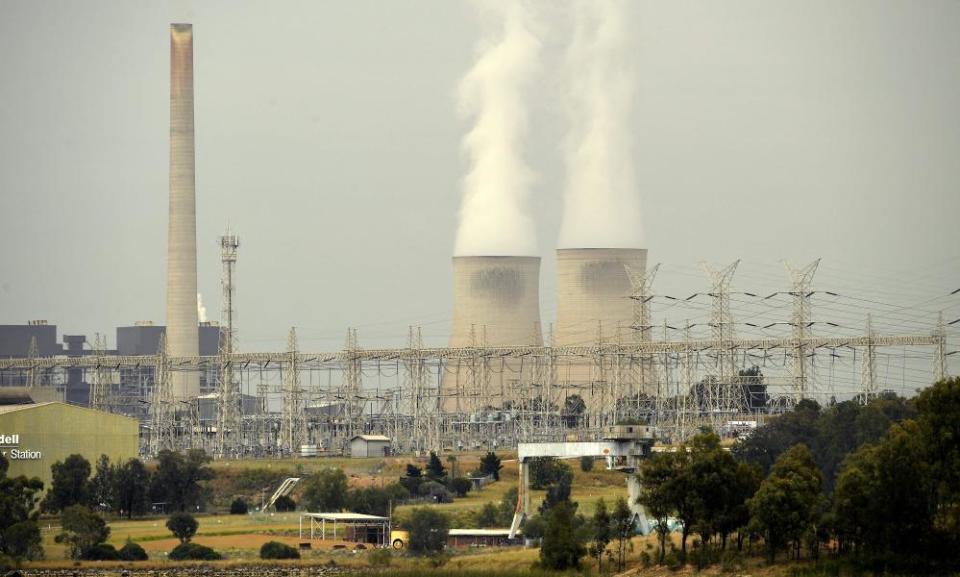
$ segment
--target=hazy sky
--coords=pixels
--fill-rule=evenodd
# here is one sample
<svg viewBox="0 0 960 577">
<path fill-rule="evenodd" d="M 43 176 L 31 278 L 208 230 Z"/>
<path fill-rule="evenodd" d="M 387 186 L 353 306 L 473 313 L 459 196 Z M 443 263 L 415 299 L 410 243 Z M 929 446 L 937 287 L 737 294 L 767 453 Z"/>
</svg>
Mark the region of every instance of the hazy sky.
<svg viewBox="0 0 960 577">
<path fill-rule="evenodd" d="M 195 41 L 199 285 L 211 319 L 218 319 L 220 267 L 217 242 L 228 222 L 241 239 L 238 268 L 238 324 L 241 350 L 280 349 L 290 326 L 297 326 L 305 351 L 340 348 L 348 326 L 358 327 L 362 345 L 401 344 L 408 324 L 422 324 L 429 343 L 445 343 L 451 316 L 450 266 L 465 165 L 460 142 L 469 125 L 457 111 L 457 85 L 473 62 L 480 25 L 471 6 L 453 1 L 228 2 L 0 1 L 0 324 L 47 318 L 67 334 L 106 332 L 113 346 L 113 327 L 147 319 L 164 323 L 169 99 L 169 22 L 193 22 Z M 787 286 L 780 258 L 800 263 L 824 257 L 815 285 L 906 306 L 928 301 L 960 318 L 959 295 L 941 301 L 960 281 L 960 1 L 669 2 L 629 3 L 630 65 L 636 88 L 631 127 L 635 176 L 651 263 L 663 262 L 655 292 L 683 296 L 707 287 L 697 263 L 743 260 L 734 286 L 760 292 Z M 566 172 L 561 141 L 568 128 L 562 62 L 573 24 L 561 2 L 542 2 L 542 74 L 526 96 L 530 114 L 525 156 L 535 174 L 530 196 L 541 257 L 544 323 L 551 323 L 555 308 L 554 265 Z"/>
</svg>

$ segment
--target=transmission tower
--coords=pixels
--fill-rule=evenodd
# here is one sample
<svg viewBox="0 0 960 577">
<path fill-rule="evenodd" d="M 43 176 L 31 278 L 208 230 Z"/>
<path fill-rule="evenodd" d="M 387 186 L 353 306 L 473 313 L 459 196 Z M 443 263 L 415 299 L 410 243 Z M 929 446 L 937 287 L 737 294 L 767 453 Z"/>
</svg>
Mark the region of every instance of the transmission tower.
<svg viewBox="0 0 960 577">
<path fill-rule="evenodd" d="M 652 286 L 660 265 L 659 263 L 647 271 L 638 270 L 628 265 L 625 265 L 631 284 L 632 291 L 630 296 L 633 301 L 633 320 L 634 340 L 639 343 L 652 341 L 652 323 L 650 309 L 650 301 L 653 297 Z M 639 392 L 651 394 L 650 383 L 656 380 L 654 364 L 651 357 L 641 357 L 640 362 L 636 364 L 636 376 L 635 383 L 639 388 Z"/>
<path fill-rule="evenodd" d="M 305 411 L 303 395 L 303 391 L 300 384 L 297 335 L 295 328 L 291 328 L 288 336 L 287 361 L 283 377 L 282 389 L 283 405 L 283 413 L 281 422 L 280 439 L 281 448 L 292 454 L 299 452 L 305 426 Z"/>
<path fill-rule="evenodd" d="M 942 310 L 939 314 L 937 326 L 934 336 L 937 338 L 937 344 L 935 345 L 934 362 L 934 372 L 935 382 L 938 382 L 948 377 L 948 373 L 946 359 L 946 333 Z"/>
<path fill-rule="evenodd" d="M 741 395 L 734 391 L 735 360 L 731 345 L 735 337 L 733 320 L 730 304 L 730 286 L 739 261 L 739 260 L 718 271 L 706 263 L 701 263 L 712 283 L 710 295 L 712 299 L 711 325 L 713 337 L 718 343 L 716 368 L 717 372 L 716 379 L 710 379 L 708 384 L 710 401 L 709 405 L 715 428 L 722 424 L 724 420 L 743 410 Z"/>
<path fill-rule="evenodd" d="M 358 342 L 357 329 L 349 328 L 347 332 L 347 337 L 345 343 L 345 355 L 343 383 L 341 398 L 343 405 L 347 428 L 347 437 L 343 439 L 344 449 L 352 436 L 363 432 L 361 421 L 365 404 L 362 395 L 362 358 Z"/>
<path fill-rule="evenodd" d="M 240 393 L 234 377 L 231 359 L 236 343 L 233 300 L 234 292 L 234 272 L 239 244 L 237 235 L 231 235 L 228 228 L 227 233 L 220 238 L 222 270 L 221 284 L 222 288 L 220 334 L 218 353 L 219 357 L 217 419 L 215 454 L 220 458 L 236 453 L 242 441 L 241 436 Z"/>
<path fill-rule="evenodd" d="M 783 262 L 792 281 L 792 289 L 789 293 L 793 298 L 792 333 L 796 343 L 795 349 L 791 358 L 791 374 L 793 382 L 793 398 L 794 404 L 807 397 L 812 393 L 810 389 L 813 383 L 812 364 L 808 362 L 808 355 L 805 339 L 810 336 L 811 318 L 811 288 L 813 277 L 818 267 L 820 258 L 802 268 L 794 268 L 789 263 Z"/>
<path fill-rule="evenodd" d="M 866 332 L 867 342 L 863 349 L 861 376 L 861 387 L 860 400 L 862 404 L 866 404 L 877 395 L 876 370 L 875 347 L 871 314 L 868 312 L 866 320 Z"/>
<path fill-rule="evenodd" d="M 40 386 L 39 369 L 36 362 L 39 357 L 39 350 L 36 336 L 32 336 L 29 345 L 27 357 L 29 361 L 29 366 L 27 387 L 32 390 L 36 389 Z"/>
<path fill-rule="evenodd" d="M 106 366 L 106 359 L 104 358 L 106 346 L 106 337 L 98 333 L 95 335 L 94 348 L 94 354 L 96 361 L 96 366 L 90 386 L 89 397 L 89 406 L 95 410 L 106 411 L 110 409 L 110 392 L 111 385 L 110 380 L 110 372 Z"/>
<path fill-rule="evenodd" d="M 150 406 L 150 414 L 151 430 L 149 451 L 152 456 L 156 455 L 162 450 L 174 448 L 174 429 L 173 404 L 169 366 L 166 349 L 166 334 L 161 332 L 154 373 L 154 381 Z"/>
</svg>

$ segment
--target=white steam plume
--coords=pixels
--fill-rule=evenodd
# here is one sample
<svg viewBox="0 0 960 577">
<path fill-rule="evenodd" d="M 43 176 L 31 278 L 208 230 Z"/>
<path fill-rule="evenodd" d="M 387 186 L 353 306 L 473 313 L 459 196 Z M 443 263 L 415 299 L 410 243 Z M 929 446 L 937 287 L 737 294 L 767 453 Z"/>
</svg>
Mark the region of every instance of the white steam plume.
<svg viewBox="0 0 960 577">
<path fill-rule="evenodd" d="M 540 42 L 534 30 L 534 19 L 526 1 L 492 0 L 474 3 L 483 21 L 484 35 L 477 46 L 477 60 L 460 83 L 458 93 L 460 110 L 464 117 L 473 121 L 473 126 L 463 139 L 462 146 L 471 166 L 463 182 L 463 197 L 454 255 L 536 255 L 535 228 L 527 208 L 530 186 L 535 176 L 524 160 L 522 151 L 527 132 L 527 108 L 523 96 L 538 67 Z"/>
<path fill-rule="evenodd" d="M 197 302 L 198 322 L 207 322 L 207 314 L 206 307 L 204 306 L 201 293 L 197 293 Z"/>
<path fill-rule="evenodd" d="M 569 86 L 568 111 L 570 130 L 566 142 L 567 184 L 559 244 L 561 248 L 642 248 L 643 244 L 640 198 L 636 187 L 632 160 L 631 119 L 636 86 L 629 65 L 632 56 L 625 14 L 626 2 L 621 0 L 576 0 L 574 15 L 574 37 L 567 54 L 567 69 Z"/>
</svg>

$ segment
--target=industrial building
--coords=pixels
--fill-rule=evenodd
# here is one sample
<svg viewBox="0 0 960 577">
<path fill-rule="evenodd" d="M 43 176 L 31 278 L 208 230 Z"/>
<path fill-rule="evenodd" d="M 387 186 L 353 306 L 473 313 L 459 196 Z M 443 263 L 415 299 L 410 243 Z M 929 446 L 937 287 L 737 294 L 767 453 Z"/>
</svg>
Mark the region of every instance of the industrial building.
<svg viewBox="0 0 960 577">
<path fill-rule="evenodd" d="M 116 327 L 115 349 L 108 349 L 104 343 L 98 350 L 96 340 L 90 342 L 85 335 L 62 335 L 62 344 L 57 341 L 57 325 L 42 321 L 32 321 L 22 325 L 0 325 L 0 358 L 44 358 L 104 356 L 156 356 L 165 327 L 148 321 L 139 321 L 130 326 Z M 77 405 L 90 405 L 89 388 L 96 378 L 96 370 L 69 368 L 64 377 L 54 371 L 41 371 L 35 376 L 36 382 L 31 385 L 29 372 L 0 369 L 0 387 L 13 387 L 30 389 L 30 395 L 37 401 L 62 401 Z M 107 401 L 112 411 L 140 417 L 145 416 L 145 406 L 142 401 L 150 398 L 154 381 L 155 367 L 149 364 L 120 367 L 115 375 L 111 374 Z M 222 330 L 216 323 L 204 322 L 198 326 L 198 348 L 201 355 L 217 355 Z M 199 380 L 203 394 L 215 391 L 217 380 L 216 368 L 199 371 Z"/>
<path fill-rule="evenodd" d="M 122 462 L 138 456 L 139 442 L 139 424 L 136 419 L 56 402 L 9 405 L 0 406 L 0 449 L 9 463 L 8 476 L 39 477 L 48 489 L 51 482 L 51 466 L 73 454 L 80 454 L 93 464 L 101 455 L 106 455 L 114 462 Z"/>
<path fill-rule="evenodd" d="M 382 457 L 389 454 L 391 439 L 383 435 L 356 435 L 351 439 L 349 444 L 352 458 L 378 457 Z"/>
</svg>

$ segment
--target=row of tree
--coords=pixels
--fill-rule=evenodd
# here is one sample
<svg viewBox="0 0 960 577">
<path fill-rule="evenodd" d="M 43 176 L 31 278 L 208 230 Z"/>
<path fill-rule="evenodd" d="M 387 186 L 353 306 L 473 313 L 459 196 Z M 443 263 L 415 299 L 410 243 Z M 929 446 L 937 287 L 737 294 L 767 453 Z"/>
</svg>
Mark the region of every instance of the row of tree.
<svg viewBox="0 0 960 577">
<path fill-rule="evenodd" d="M 209 495 L 203 482 L 214 478 L 209 465 L 210 458 L 201 450 L 192 450 L 184 454 L 164 450 L 158 456 L 157 465 L 152 472 L 138 459 L 134 458 L 122 463 L 112 464 L 106 454 L 100 457 L 94 470 L 83 456 L 76 454 L 52 465 L 52 485 L 40 505 L 42 512 L 58 513 L 74 505 L 82 505 L 97 510 L 112 512 L 130 517 L 143 515 L 149 512 L 153 505 L 172 511 L 198 510 L 207 502 Z"/>
<path fill-rule="evenodd" d="M 805 553 L 816 559 L 825 547 L 838 556 L 846 556 L 883 568 L 948 568 L 957 566 L 954 552 L 960 544 L 960 378 L 939 381 L 910 401 L 888 396 L 862 406 L 855 401 L 835 404 L 824 411 L 809 401 L 800 402 L 795 410 L 758 429 L 755 434 L 726 452 L 713 432 L 705 431 L 675 451 L 655 454 L 640 467 L 643 486 L 641 500 L 651 516 L 660 541 L 660 562 L 664 560 L 667 538 L 676 523 L 681 533 L 681 559 L 686 557 L 688 535 L 699 535 L 701 551 L 726 549 L 729 535 L 736 533 L 738 549 L 746 539 L 763 543 L 769 561 L 785 550 L 798 559 Z"/>
</svg>

